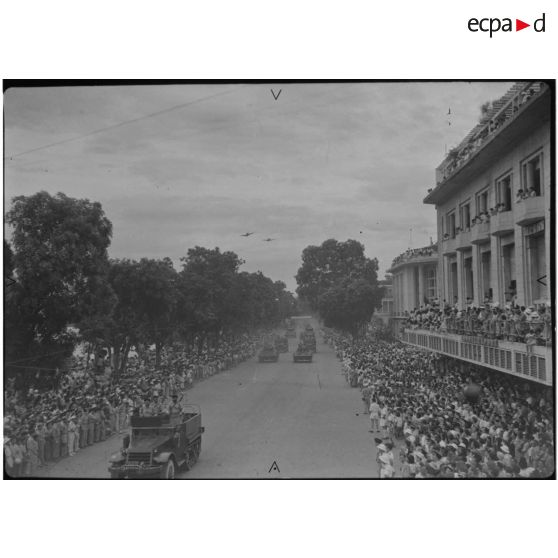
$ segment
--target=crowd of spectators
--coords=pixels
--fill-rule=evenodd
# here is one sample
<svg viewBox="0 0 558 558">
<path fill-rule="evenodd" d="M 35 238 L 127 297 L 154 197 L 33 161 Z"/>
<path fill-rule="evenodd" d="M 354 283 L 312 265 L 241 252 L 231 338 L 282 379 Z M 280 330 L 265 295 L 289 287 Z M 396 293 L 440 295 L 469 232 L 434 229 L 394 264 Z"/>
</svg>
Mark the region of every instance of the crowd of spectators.
<svg viewBox="0 0 558 558">
<path fill-rule="evenodd" d="M 440 306 L 432 302 L 405 313 L 404 327 L 408 329 L 418 329 L 475 336 L 480 336 L 487 338 L 526 343 L 529 349 L 535 345 L 545 345 L 550 344 L 552 335 L 552 318 L 550 308 L 544 304 L 533 305 L 528 307 L 511 304 L 502 307 L 497 303 L 489 304 L 479 307 L 471 305 L 462 310 L 446 305 Z"/>
<path fill-rule="evenodd" d="M 392 267 L 418 257 L 437 256 L 437 245 L 432 243 L 432 245 L 420 248 L 414 249 L 409 248 L 403 253 L 396 257 L 392 262 Z"/>
<path fill-rule="evenodd" d="M 486 118 L 481 121 L 472 132 L 465 144 L 451 150 L 448 155 L 449 159 L 442 175 L 442 181 L 448 177 L 455 171 L 462 166 L 474 155 L 491 136 L 518 112 L 520 107 L 527 102 L 537 93 L 541 90 L 542 83 L 534 83 L 510 100 L 507 108 L 499 107 L 496 115 L 494 109 L 488 113 Z"/>
<path fill-rule="evenodd" d="M 8 381 L 5 387 L 4 402 L 4 463 L 10 477 L 37 476 L 39 469 L 62 458 L 73 455 L 82 449 L 126 429 L 133 409 L 139 409 L 140 413 L 151 414 L 166 406 L 173 394 L 182 394 L 196 382 L 237 365 L 255 354 L 260 337 L 245 335 L 235 342 L 222 342 L 217 349 L 204 349 L 200 352 L 188 352 L 183 347 L 173 346 L 162 350 L 160 367 L 155 367 L 155 350 L 149 350 L 141 357 L 134 355 L 129 358 L 125 372 L 116 382 L 107 363 L 100 375 L 98 362 L 88 362 L 86 357 L 73 357 L 70 371 L 60 375 L 57 384 L 47 389 L 37 382 L 26 390 L 17 390 L 13 381 Z"/>
<path fill-rule="evenodd" d="M 489 370 L 468 366 L 464 368 L 455 360 L 398 343 L 389 343 L 368 339 L 355 343 L 340 335 L 330 332 L 325 337 L 337 351 L 350 384 L 361 388 L 366 408 L 370 411 L 371 431 L 374 436 L 381 478 L 483 478 L 548 477 L 554 470 L 552 392 L 550 388 Z"/>
</svg>

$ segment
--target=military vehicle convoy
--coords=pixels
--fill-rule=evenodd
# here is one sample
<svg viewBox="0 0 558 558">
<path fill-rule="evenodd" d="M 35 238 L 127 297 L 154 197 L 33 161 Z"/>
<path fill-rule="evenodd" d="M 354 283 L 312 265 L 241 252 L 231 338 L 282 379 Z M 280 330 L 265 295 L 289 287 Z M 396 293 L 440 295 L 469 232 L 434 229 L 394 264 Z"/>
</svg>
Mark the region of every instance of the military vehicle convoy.
<svg viewBox="0 0 558 558">
<path fill-rule="evenodd" d="M 196 405 L 184 405 L 182 413 L 162 414 L 154 416 L 131 416 L 131 434 L 126 435 L 123 440 L 123 447 L 111 456 L 108 470 L 112 479 L 129 479 L 150 478 L 173 479 L 179 469 L 190 470 L 198 459 L 201 451 L 201 436 L 205 429 L 201 425 L 201 409 Z"/>
<path fill-rule="evenodd" d="M 268 339 L 264 341 L 263 347 L 258 355 L 258 360 L 260 363 L 271 362 L 277 362 L 279 357 L 279 353 L 275 346 L 274 342 Z"/>
<path fill-rule="evenodd" d="M 313 328 L 307 326 L 305 330 L 301 333 L 300 337 L 300 341 L 308 347 L 315 353 L 316 351 L 316 339 L 315 334 Z"/>
<path fill-rule="evenodd" d="M 279 353 L 288 353 L 289 351 L 289 345 L 287 336 L 277 335 L 275 339 L 275 347 Z"/>
<path fill-rule="evenodd" d="M 312 362 L 313 354 L 312 348 L 305 343 L 302 339 L 293 355 L 293 362 L 297 363 L 300 362 Z"/>
</svg>

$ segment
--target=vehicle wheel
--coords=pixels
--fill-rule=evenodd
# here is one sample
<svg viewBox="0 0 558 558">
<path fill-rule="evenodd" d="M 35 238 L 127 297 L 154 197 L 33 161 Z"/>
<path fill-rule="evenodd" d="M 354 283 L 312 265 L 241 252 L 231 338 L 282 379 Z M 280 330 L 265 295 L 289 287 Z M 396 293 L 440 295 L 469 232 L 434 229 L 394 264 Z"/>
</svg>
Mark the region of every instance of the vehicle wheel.
<svg viewBox="0 0 558 558">
<path fill-rule="evenodd" d="M 192 465 L 194 464 L 198 461 L 201 450 L 201 439 L 200 439 L 195 442 L 193 449 L 193 454 Z"/>
<path fill-rule="evenodd" d="M 175 467 L 174 460 L 171 458 L 169 461 L 164 464 L 161 473 L 161 478 L 164 479 L 171 480 L 175 478 Z"/>
<path fill-rule="evenodd" d="M 183 465 L 182 465 L 185 471 L 189 471 L 190 470 L 193 463 L 192 462 L 192 452 L 191 448 L 188 448 L 185 455 L 185 459 Z"/>
</svg>

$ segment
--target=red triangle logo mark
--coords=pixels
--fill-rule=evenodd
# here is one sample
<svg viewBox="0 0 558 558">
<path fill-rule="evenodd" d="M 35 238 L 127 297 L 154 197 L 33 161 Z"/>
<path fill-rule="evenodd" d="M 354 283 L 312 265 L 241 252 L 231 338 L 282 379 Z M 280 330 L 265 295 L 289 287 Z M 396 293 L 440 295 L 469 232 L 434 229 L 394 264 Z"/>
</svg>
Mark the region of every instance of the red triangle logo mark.
<svg viewBox="0 0 558 558">
<path fill-rule="evenodd" d="M 516 31 L 519 31 L 528 27 L 530 27 L 530 24 L 523 22 L 522 20 L 516 19 Z"/>
</svg>

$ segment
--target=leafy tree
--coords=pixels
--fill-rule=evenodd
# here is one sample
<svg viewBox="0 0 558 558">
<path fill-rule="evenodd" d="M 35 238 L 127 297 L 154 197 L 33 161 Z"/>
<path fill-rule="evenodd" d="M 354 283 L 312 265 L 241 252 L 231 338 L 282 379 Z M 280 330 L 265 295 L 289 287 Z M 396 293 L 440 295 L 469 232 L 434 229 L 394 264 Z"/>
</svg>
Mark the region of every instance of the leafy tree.
<svg viewBox="0 0 558 558">
<path fill-rule="evenodd" d="M 14 268 L 14 255 L 12 250 L 8 242 L 4 239 L 3 259 L 4 273 L 4 277 L 9 277 L 13 274 Z"/>
<path fill-rule="evenodd" d="M 103 316 L 95 315 L 87 322 L 82 324 L 87 339 L 106 346 L 114 356 L 114 363 L 117 374 L 124 370 L 131 347 L 142 343 L 155 344 L 156 352 L 156 367 L 160 365 L 161 350 L 171 337 L 175 328 L 175 309 L 177 301 L 176 284 L 177 274 L 170 259 L 156 260 L 143 258 L 139 262 L 126 259 L 111 261 L 107 279 L 112 293 L 110 310 Z"/>
<path fill-rule="evenodd" d="M 286 290 L 286 286 L 284 282 L 280 281 L 274 281 L 275 288 L 279 304 L 279 318 L 281 321 L 297 313 L 297 302 L 293 294 Z"/>
<path fill-rule="evenodd" d="M 296 276 L 297 284 L 297 294 L 307 301 L 313 311 L 318 311 L 320 296 L 344 279 L 350 274 L 355 273 L 373 286 L 377 285 L 377 277 L 378 263 L 376 259 L 367 259 L 364 253 L 364 246 L 356 240 L 350 239 L 344 242 L 340 242 L 334 239 L 328 239 L 319 246 L 309 246 L 304 249 L 302 255 L 302 265 L 299 269 Z"/>
<path fill-rule="evenodd" d="M 137 289 L 136 314 L 139 318 L 139 337 L 147 343 L 155 345 L 156 353 L 156 367 L 160 366 L 161 349 L 172 337 L 175 326 L 175 309 L 177 302 L 177 273 L 169 257 L 161 260 L 144 259 L 138 263 L 136 270 Z"/>
<path fill-rule="evenodd" d="M 372 284 L 364 278 L 354 274 L 339 282 L 320 295 L 318 303 L 319 312 L 327 327 L 334 327 L 349 333 L 354 337 L 358 336 L 360 332 L 370 320 L 375 310 L 381 305 L 382 288 Z"/>
<path fill-rule="evenodd" d="M 108 263 L 107 252 L 112 233 L 112 226 L 99 203 L 71 198 L 61 193 L 53 196 L 43 191 L 31 196 L 19 196 L 14 198 L 5 219 L 12 229 L 13 265 L 18 284 L 11 288 L 7 310 L 12 330 L 8 340 L 8 353 L 31 356 L 66 352 L 71 350 L 74 340 L 68 331 L 67 326 L 78 322 L 90 312 L 99 291 L 103 285 Z"/>
<path fill-rule="evenodd" d="M 210 249 L 197 246 L 189 250 L 186 257 L 181 258 L 183 269 L 179 274 L 177 285 L 180 309 L 183 321 L 182 331 L 193 333 L 197 333 L 200 348 L 207 337 L 211 336 L 214 342 L 218 341 L 223 329 L 230 329 L 235 323 L 234 315 L 231 311 L 230 291 L 234 287 L 239 268 L 244 262 L 233 251 L 221 252 L 219 248 Z"/>
</svg>

